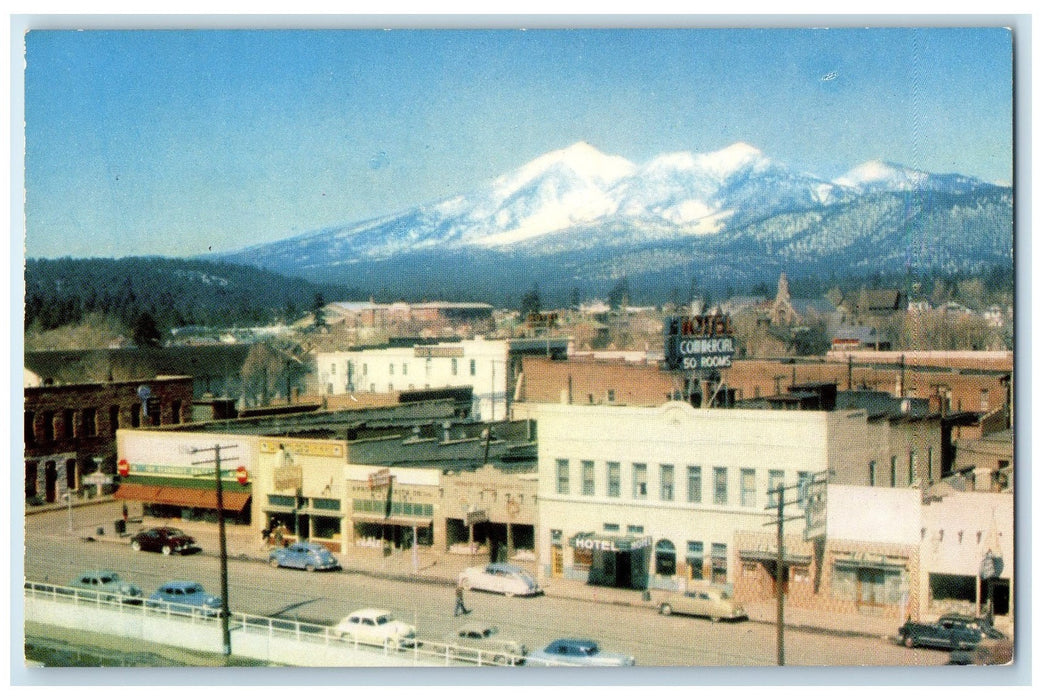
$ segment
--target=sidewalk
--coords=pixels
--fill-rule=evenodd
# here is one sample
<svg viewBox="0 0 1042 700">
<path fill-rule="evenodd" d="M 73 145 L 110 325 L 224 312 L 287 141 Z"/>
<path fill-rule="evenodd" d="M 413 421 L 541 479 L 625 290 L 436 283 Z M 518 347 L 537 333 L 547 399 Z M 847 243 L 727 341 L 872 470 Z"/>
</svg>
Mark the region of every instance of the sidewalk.
<svg viewBox="0 0 1042 700">
<path fill-rule="evenodd" d="M 419 580 L 453 586 L 459 573 L 466 567 L 482 563 L 482 558 L 420 550 L 414 560 L 413 552 L 397 550 L 386 558 L 380 550 L 362 553 L 353 553 L 349 559 L 335 552 L 344 571 L 395 580 Z M 877 638 L 894 638 L 900 622 L 883 616 L 867 614 L 838 614 L 787 605 L 784 612 L 785 627 L 848 636 L 861 636 Z M 218 524 L 214 523 L 160 519 L 147 517 L 136 519 L 132 518 L 123 537 L 116 532 L 115 520 L 120 518 L 118 506 L 104 509 L 114 515 L 112 520 L 76 527 L 76 533 L 81 539 L 129 544 L 130 535 L 142 529 L 162 525 L 177 527 L 195 537 L 203 556 L 219 556 Z M 644 591 L 595 586 L 567 579 L 541 580 L 546 596 L 646 608 L 651 612 L 655 607 L 654 602 L 644 600 Z M 269 547 L 262 541 L 259 530 L 251 526 L 226 525 L 226 548 L 229 559 L 267 561 Z M 743 604 L 751 623 L 776 625 L 776 601 L 769 600 Z"/>
</svg>

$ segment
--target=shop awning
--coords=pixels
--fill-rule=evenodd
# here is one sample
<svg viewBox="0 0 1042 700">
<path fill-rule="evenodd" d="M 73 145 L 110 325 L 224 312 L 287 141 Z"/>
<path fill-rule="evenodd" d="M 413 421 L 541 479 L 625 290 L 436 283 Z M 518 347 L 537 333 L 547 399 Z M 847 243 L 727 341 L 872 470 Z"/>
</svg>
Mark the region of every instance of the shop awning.
<svg viewBox="0 0 1042 700">
<path fill-rule="evenodd" d="M 772 551 L 768 550 L 740 550 L 739 555 L 740 559 L 746 561 L 757 561 L 771 563 L 777 562 L 777 550 Z M 783 556 L 784 563 L 789 565 L 806 566 L 810 564 L 812 560 L 811 555 L 799 555 L 784 551 Z"/>
<path fill-rule="evenodd" d="M 620 536 L 590 532 L 582 532 L 569 539 L 569 543 L 573 548 L 597 551 L 628 552 L 650 547 L 653 539 L 649 536 Z"/>
<path fill-rule="evenodd" d="M 217 507 L 216 490 L 173 487 L 138 484 L 121 484 L 113 496 L 117 499 L 138 501 L 157 504 L 213 509 Z M 243 511 L 252 494 L 244 492 L 231 491 L 222 493 L 222 504 L 225 511 Z"/>
<path fill-rule="evenodd" d="M 381 513 L 356 513 L 351 516 L 355 522 L 360 522 L 391 525 L 396 525 L 408 527 L 432 527 L 432 519 L 430 518 L 399 516 L 384 517 Z"/>
</svg>

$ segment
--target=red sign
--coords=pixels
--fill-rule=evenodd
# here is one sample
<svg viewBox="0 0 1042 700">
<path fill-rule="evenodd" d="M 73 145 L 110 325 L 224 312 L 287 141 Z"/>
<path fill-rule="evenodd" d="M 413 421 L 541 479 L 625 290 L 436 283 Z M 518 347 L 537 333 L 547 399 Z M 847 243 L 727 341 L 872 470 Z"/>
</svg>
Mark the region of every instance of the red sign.
<svg viewBox="0 0 1042 700">
<path fill-rule="evenodd" d="M 129 462 L 125 459 L 123 459 L 118 461 L 118 472 L 120 476 L 127 476 L 129 473 Z"/>
<path fill-rule="evenodd" d="M 248 472 L 244 466 L 240 466 L 235 470 L 236 479 L 240 485 L 245 485 L 248 480 Z"/>
<path fill-rule="evenodd" d="M 390 485 L 392 478 L 389 469 L 383 469 L 370 474 L 368 478 L 369 486 L 372 489 L 379 488 Z"/>
</svg>

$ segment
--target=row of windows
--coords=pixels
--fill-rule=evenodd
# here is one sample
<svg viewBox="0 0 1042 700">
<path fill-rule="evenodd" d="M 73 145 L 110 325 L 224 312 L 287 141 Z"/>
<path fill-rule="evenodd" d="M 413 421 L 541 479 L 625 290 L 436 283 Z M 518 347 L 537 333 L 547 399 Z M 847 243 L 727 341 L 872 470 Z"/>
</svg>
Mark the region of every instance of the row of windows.
<svg viewBox="0 0 1042 700">
<path fill-rule="evenodd" d="M 44 411 L 39 414 L 40 422 L 39 433 L 36 429 L 37 413 L 33 411 L 24 411 L 24 437 L 26 445 L 49 444 L 54 442 L 58 439 L 90 438 L 102 436 L 105 427 L 102 422 L 100 409 L 92 407 L 80 409 L 65 409 L 61 411 Z M 161 405 L 158 400 L 150 399 L 147 408 L 147 412 L 143 417 L 142 404 L 134 402 L 129 408 L 130 418 L 130 427 L 140 427 L 143 421 L 149 425 L 160 425 Z M 126 427 L 120 420 L 121 408 L 118 404 L 108 407 L 108 425 L 110 432 L 106 432 L 105 437 L 113 437 L 117 428 Z M 173 423 L 180 423 L 182 406 L 180 401 L 173 401 L 171 405 L 171 418 Z"/>
<path fill-rule="evenodd" d="M 684 489 L 683 498 L 687 503 L 703 503 L 703 470 L 702 466 L 688 465 L 681 474 L 687 478 L 680 486 Z M 677 500 L 677 468 L 671 464 L 659 464 L 658 469 L 658 500 L 668 502 Z M 755 469 L 741 468 L 740 473 L 739 505 L 743 507 L 754 507 L 758 506 L 756 490 L 757 477 Z M 729 505 L 729 467 L 713 467 L 711 500 L 714 505 Z M 632 476 L 631 483 L 633 500 L 648 500 L 648 465 L 644 463 L 632 463 L 630 467 Z M 584 496 L 598 496 L 596 463 L 591 460 L 580 460 L 580 494 Z M 610 498 L 621 498 L 621 479 L 622 463 L 608 460 L 605 471 L 606 479 L 603 494 Z M 556 493 L 568 496 L 571 492 L 571 465 L 568 459 L 556 459 Z M 769 470 L 765 505 L 776 506 L 775 490 L 784 486 L 785 472 L 781 470 Z M 810 472 L 799 471 L 796 476 L 800 484 L 810 479 Z"/>
<path fill-rule="evenodd" d="M 450 358 L 451 363 L 450 366 L 451 375 L 457 376 L 459 372 L 459 363 L 458 358 Z M 353 377 L 355 373 L 355 365 L 353 361 L 348 361 L 346 365 L 346 371 L 349 379 Z M 469 372 L 470 376 L 476 376 L 477 364 L 477 359 L 469 359 Z M 409 363 L 405 362 L 400 362 L 400 374 L 407 377 L 409 369 Z M 368 377 L 368 363 L 362 363 L 360 376 L 364 377 Z M 388 364 L 388 375 L 392 376 L 395 375 L 396 364 L 392 362 Z M 429 376 L 431 372 L 431 365 L 432 359 L 428 358 L 425 363 L 425 373 Z M 336 363 L 331 363 L 329 374 L 331 377 L 335 377 L 337 373 L 337 367 Z"/>
<path fill-rule="evenodd" d="M 707 579 L 717 582 L 726 582 L 728 552 L 727 543 L 712 543 L 707 561 L 704 541 L 688 540 L 683 561 L 684 569 L 683 574 L 689 579 L 696 580 Z M 654 573 L 663 576 L 672 576 L 678 574 L 678 555 L 676 547 L 670 539 L 660 539 L 654 545 Z M 589 550 L 575 549 L 576 563 L 580 568 L 592 562 Z M 643 534 L 645 527 L 637 525 L 627 525 L 626 529 L 627 535 L 634 536 Z M 603 523 L 602 528 L 605 533 L 620 533 L 619 523 Z M 552 544 L 560 544 L 560 535 L 554 536 L 559 531 L 555 530 L 552 533 Z"/>
<path fill-rule="evenodd" d="M 391 507 L 391 515 L 401 515 L 408 516 L 429 517 L 433 517 L 433 504 L 401 502 L 392 502 Z M 386 501 L 375 499 L 353 499 L 353 507 L 356 512 L 383 513 L 386 508 Z"/>
<path fill-rule="evenodd" d="M 907 471 L 907 485 L 911 485 L 918 479 L 919 457 L 915 450 L 909 450 L 906 463 Z M 898 456 L 891 456 L 888 475 L 889 486 L 895 488 L 898 484 L 898 478 L 900 470 L 899 460 Z M 927 448 L 926 455 L 926 472 L 925 477 L 928 483 L 932 483 L 934 479 L 934 463 L 933 446 Z M 869 464 L 869 486 L 883 486 L 880 482 L 877 463 L 873 459 Z"/>
</svg>

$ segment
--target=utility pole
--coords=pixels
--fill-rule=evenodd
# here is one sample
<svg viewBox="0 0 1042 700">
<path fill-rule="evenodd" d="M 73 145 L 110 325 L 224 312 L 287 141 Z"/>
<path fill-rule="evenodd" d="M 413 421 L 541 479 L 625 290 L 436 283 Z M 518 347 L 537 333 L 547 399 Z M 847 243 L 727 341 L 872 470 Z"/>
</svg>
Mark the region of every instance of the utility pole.
<svg viewBox="0 0 1042 700">
<path fill-rule="evenodd" d="M 768 494 L 774 498 L 774 503 L 769 503 L 765 510 L 776 511 L 776 520 L 766 525 L 776 525 L 777 547 L 775 566 L 775 586 L 777 598 L 776 625 L 777 666 L 785 666 L 784 645 L 784 608 L 785 604 L 784 525 L 786 521 L 807 519 L 804 535 L 805 540 L 824 535 L 824 496 L 827 479 L 827 474 L 816 474 L 810 481 L 791 486 L 780 484 L 775 488 L 768 490 Z M 801 514 L 785 517 L 785 505 L 795 505 L 804 510 Z M 796 499 L 786 502 L 785 493 L 796 490 Z"/>
<path fill-rule="evenodd" d="M 223 509 L 223 493 L 221 475 L 221 450 L 233 449 L 235 445 L 216 445 L 212 448 L 194 448 L 190 450 L 190 454 L 196 454 L 202 452 L 213 452 L 213 459 L 201 460 L 192 464 L 214 464 L 216 495 L 216 504 L 218 517 L 220 564 L 221 610 L 223 652 L 225 656 L 231 656 L 231 643 L 229 623 L 229 617 L 227 561 L 227 548 L 225 524 Z"/>
</svg>

